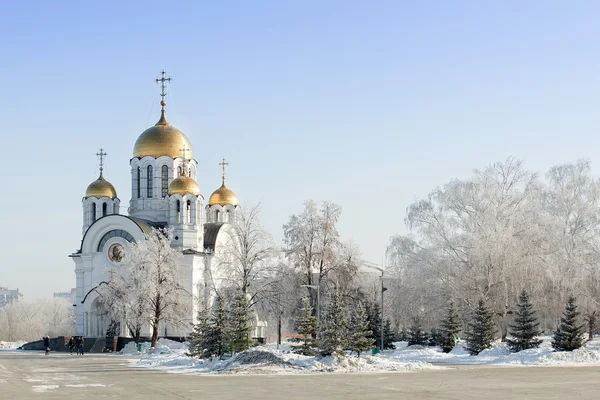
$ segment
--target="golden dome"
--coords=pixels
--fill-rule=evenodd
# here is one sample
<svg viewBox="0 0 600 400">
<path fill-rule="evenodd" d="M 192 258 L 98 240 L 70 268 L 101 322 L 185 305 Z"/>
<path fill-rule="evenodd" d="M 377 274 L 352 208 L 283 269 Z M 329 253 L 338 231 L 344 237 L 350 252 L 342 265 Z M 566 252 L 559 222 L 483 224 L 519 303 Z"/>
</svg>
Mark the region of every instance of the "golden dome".
<svg viewBox="0 0 600 400">
<path fill-rule="evenodd" d="M 170 183 L 168 190 L 168 195 L 178 194 L 182 195 L 191 194 L 198 196 L 200 195 L 200 189 L 196 181 L 190 177 L 185 175 L 181 175 Z"/>
<path fill-rule="evenodd" d="M 239 201 L 237 197 L 234 192 L 227 188 L 223 182 L 222 186 L 218 189 L 210 196 L 208 205 L 233 205 L 235 206 L 239 204 Z"/>
<path fill-rule="evenodd" d="M 117 194 L 115 188 L 110 182 L 106 181 L 101 173 L 98 179 L 90 184 L 87 189 L 85 197 L 95 197 L 99 198 L 104 197 L 108 197 L 112 199 L 117 198 Z"/>
<path fill-rule="evenodd" d="M 193 159 L 193 153 L 191 144 L 187 137 L 179 130 L 174 127 L 167 121 L 164 110 L 162 110 L 160 119 L 156 125 L 145 130 L 138 138 L 134 146 L 133 156 L 141 158 L 145 156 L 151 156 L 157 158 L 161 156 L 168 156 L 174 158 L 181 157 L 182 153 L 181 149 L 184 148 L 188 150 L 188 154 L 184 154 L 186 159 Z"/>
</svg>

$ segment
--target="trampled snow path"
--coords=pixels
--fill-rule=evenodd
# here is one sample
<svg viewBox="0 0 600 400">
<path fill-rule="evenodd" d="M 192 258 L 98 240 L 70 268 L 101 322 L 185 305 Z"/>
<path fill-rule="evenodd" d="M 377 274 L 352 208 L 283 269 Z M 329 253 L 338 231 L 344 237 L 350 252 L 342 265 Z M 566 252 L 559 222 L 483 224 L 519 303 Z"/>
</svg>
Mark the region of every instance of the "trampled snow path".
<svg viewBox="0 0 600 400">
<path fill-rule="evenodd" d="M 144 343 L 142 354 L 138 353 L 133 343 L 127 346 L 122 353 L 126 355 L 137 355 L 141 357 L 133 362 L 134 366 L 158 369 L 174 373 L 201 374 L 229 374 L 233 373 L 244 374 L 290 374 L 368 372 L 413 371 L 438 368 L 444 368 L 442 364 L 480 364 L 514 366 L 546 366 L 559 365 L 563 366 L 600 365 L 600 338 L 596 338 L 584 347 L 572 352 L 553 352 L 550 344 L 551 337 L 543 337 L 544 341 L 539 348 L 511 354 L 504 343 L 497 342 L 491 349 L 484 351 L 477 356 L 469 356 L 460 343 L 448 354 L 436 348 L 415 346 L 407 347 L 405 342 L 397 342 L 398 350 L 390 350 L 375 356 L 363 355 L 358 359 L 354 354 L 341 359 L 330 357 L 323 358 L 303 356 L 291 353 L 289 344 L 278 349 L 273 345 L 261 346 L 240 354 L 230 359 L 213 361 L 201 360 L 186 356 L 186 345 L 161 339 L 156 349 L 150 351 L 149 344 Z"/>
</svg>

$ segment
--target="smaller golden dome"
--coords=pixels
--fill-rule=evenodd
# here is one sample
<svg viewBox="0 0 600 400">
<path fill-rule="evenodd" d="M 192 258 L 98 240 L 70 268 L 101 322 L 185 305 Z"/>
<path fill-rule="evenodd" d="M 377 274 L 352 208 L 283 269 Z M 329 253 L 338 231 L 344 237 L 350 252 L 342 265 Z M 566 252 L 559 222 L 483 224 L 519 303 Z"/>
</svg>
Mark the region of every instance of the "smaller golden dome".
<svg viewBox="0 0 600 400">
<path fill-rule="evenodd" d="M 112 199 L 117 198 L 117 194 L 115 189 L 113 185 L 109 182 L 105 180 L 101 172 L 99 178 L 88 186 L 85 197 L 94 197 L 99 198 L 104 197 L 108 197 Z"/>
<path fill-rule="evenodd" d="M 223 182 L 222 186 L 218 189 L 210 196 L 208 205 L 233 205 L 235 206 L 239 204 L 239 201 L 237 197 L 234 192 L 227 188 Z"/>
<path fill-rule="evenodd" d="M 168 191 L 168 195 L 178 194 L 182 195 L 191 194 L 198 196 L 200 195 L 200 190 L 199 186 L 195 180 L 188 176 L 184 175 L 180 175 L 180 176 L 173 180 L 169 186 Z"/>
</svg>

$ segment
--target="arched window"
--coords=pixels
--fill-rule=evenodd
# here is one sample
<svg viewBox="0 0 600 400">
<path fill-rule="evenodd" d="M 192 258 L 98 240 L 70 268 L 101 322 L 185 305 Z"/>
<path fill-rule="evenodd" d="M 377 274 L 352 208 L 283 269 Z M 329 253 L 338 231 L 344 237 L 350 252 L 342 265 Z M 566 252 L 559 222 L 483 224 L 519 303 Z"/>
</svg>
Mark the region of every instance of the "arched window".
<svg viewBox="0 0 600 400">
<path fill-rule="evenodd" d="M 189 224 L 191 224 L 191 201 L 189 200 L 187 200 L 186 209 L 186 222 Z"/>
<path fill-rule="evenodd" d="M 91 219 L 92 223 L 96 221 L 96 205 L 97 204 L 93 203 L 91 205 Z"/>
<path fill-rule="evenodd" d="M 215 222 L 219 222 L 220 215 L 220 211 L 218 210 L 216 210 L 215 213 Z"/>
<path fill-rule="evenodd" d="M 176 223 L 180 223 L 181 221 L 181 204 L 179 200 L 177 200 L 176 203 Z"/>
<path fill-rule="evenodd" d="M 147 197 L 152 199 L 153 195 L 153 168 L 150 164 L 147 168 Z"/>
<path fill-rule="evenodd" d="M 161 176 L 162 196 L 163 198 L 167 196 L 168 192 L 168 167 L 165 165 L 163 165 L 161 171 Z"/>
<path fill-rule="evenodd" d="M 140 167 L 137 167 L 137 178 L 136 182 L 137 194 L 137 198 L 140 198 L 141 196 L 141 171 Z"/>
<path fill-rule="evenodd" d="M 180 176 L 182 172 L 182 169 L 180 165 L 177 169 L 177 176 Z"/>
<path fill-rule="evenodd" d="M 103 203 L 102 206 L 102 215 L 103 217 L 107 215 L 107 203 Z"/>
<path fill-rule="evenodd" d="M 230 220 L 230 212 L 228 209 L 225 213 L 224 218 L 224 222 L 229 222 Z"/>
</svg>

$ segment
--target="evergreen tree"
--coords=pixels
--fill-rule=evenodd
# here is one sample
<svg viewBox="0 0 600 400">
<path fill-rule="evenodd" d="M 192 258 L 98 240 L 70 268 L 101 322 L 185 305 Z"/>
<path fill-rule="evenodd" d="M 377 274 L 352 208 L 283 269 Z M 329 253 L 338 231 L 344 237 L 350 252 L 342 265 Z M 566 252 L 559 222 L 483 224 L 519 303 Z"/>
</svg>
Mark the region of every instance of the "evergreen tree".
<svg viewBox="0 0 600 400">
<path fill-rule="evenodd" d="M 568 299 L 565 311 L 561 319 L 561 323 L 557 331 L 555 331 L 552 343 L 552 347 L 557 351 L 572 351 L 582 346 L 583 342 L 584 325 L 578 325 L 578 317 L 580 313 L 577 309 L 576 299 L 571 295 Z"/>
<path fill-rule="evenodd" d="M 336 289 L 331 298 L 331 302 L 328 308 L 324 319 L 325 323 L 324 330 L 319 333 L 319 338 L 318 342 L 321 350 L 321 354 L 325 356 L 333 354 L 339 356 L 343 356 L 348 343 L 348 320 L 346 311 L 340 295 Z"/>
<path fill-rule="evenodd" d="M 394 342 L 396 337 L 396 333 L 394 331 L 391 326 L 391 322 L 389 318 L 386 318 L 384 326 L 384 349 L 395 349 L 395 345 L 392 343 Z"/>
<path fill-rule="evenodd" d="M 221 298 L 217 298 L 214 306 L 212 310 L 199 313 L 199 323 L 194 326 L 194 331 L 188 352 L 189 355 L 207 358 L 216 356 L 219 357 L 229 350 L 229 327 L 224 303 Z"/>
<path fill-rule="evenodd" d="M 453 302 L 451 302 L 448 307 L 446 315 L 444 319 L 441 324 L 440 333 L 439 340 L 440 338 L 439 345 L 443 351 L 447 353 L 451 351 L 456 344 L 456 338 L 461 329 L 461 326 L 458 315 Z"/>
<path fill-rule="evenodd" d="M 198 312 L 198 323 L 193 325 L 193 331 L 189 337 L 189 342 L 188 351 L 186 355 L 193 357 L 205 358 L 210 356 L 206 351 L 206 346 L 205 336 L 208 331 L 209 327 L 210 312 L 206 310 L 202 310 Z"/>
<path fill-rule="evenodd" d="M 372 332 L 371 337 L 375 340 L 375 344 L 380 350 L 381 348 L 381 311 L 378 302 L 367 303 L 367 310 L 368 319 L 369 325 L 369 330 Z"/>
<path fill-rule="evenodd" d="M 367 351 L 373 347 L 374 341 L 372 337 L 371 338 L 372 333 L 369 329 L 369 323 L 365 307 L 360 302 L 358 307 L 352 314 L 351 322 L 349 328 L 350 339 L 349 344 L 349 349 L 357 353 L 357 356 L 360 357 L 361 352 Z"/>
<path fill-rule="evenodd" d="M 302 315 L 296 322 L 296 331 L 303 336 L 302 341 L 302 345 L 298 346 L 293 346 L 295 353 L 306 355 L 314 355 L 315 342 L 314 338 L 316 335 L 318 322 L 316 317 L 312 315 L 313 311 L 309 296 L 303 298 Z"/>
<path fill-rule="evenodd" d="M 440 330 L 436 329 L 437 328 L 432 328 L 428 336 L 428 341 L 427 345 L 433 347 L 437 346 L 441 346 L 442 340 L 442 336 Z"/>
<path fill-rule="evenodd" d="M 228 321 L 230 330 L 230 347 L 233 352 L 241 352 L 248 349 L 251 343 L 249 335 L 251 330 L 250 321 L 249 303 L 246 297 L 242 291 L 237 291 L 233 297 L 230 308 Z"/>
<path fill-rule="evenodd" d="M 491 312 L 488 308 L 484 300 L 480 299 L 472 321 L 469 325 L 469 330 L 466 335 L 467 341 L 467 345 L 466 350 L 472 355 L 477 355 L 483 350 L 491 347 L 494 339 L 495 331 Z"/>
<path fill-rule="evenodd" d="M 421 321 L 419 318 L 415 318 L 411 327 L 408 334 L 408 346 L 415 345 L 420 345 L 424 346 L 428 344 L 429 338 L 428 334 L 422 330 Z"/>
<path fill-rule="evenodd" d="M 509 325 L 511 338 L 506 340 L 511 352 L 517 352 L 528 349 L 540 347 L 539 346 L 543 341 L 536 338 L 541 334 L 539 327 L 539 323 L 532 308 L 528 293 L 524 289 L 519 297 L 518 310 L 517 308 L 514 324 Z"/>
</svg>

